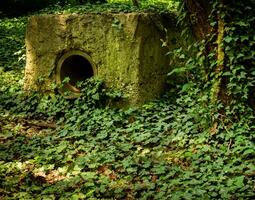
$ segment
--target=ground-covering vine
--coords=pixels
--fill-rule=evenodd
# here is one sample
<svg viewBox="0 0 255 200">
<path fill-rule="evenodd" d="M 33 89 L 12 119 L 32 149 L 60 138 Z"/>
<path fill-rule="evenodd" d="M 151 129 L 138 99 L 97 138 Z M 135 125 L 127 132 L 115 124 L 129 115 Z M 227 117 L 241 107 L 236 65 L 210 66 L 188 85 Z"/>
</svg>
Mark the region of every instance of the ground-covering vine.
<svg viewBox="0 0 255 200">
<path fill-rule="evenodd" d="M 181 122 L 176 132 L 179 137 L 177 141 L 182 143 L 187 152 L 189 152 L 192 160 L 191 165 L 202 175 L 199 180 L 205 177 L 207 181 L 205 184 L 212 198 L 229 199 L 248 199 L 254 197 L 254 115 L 253 95 L 254 81 L 254 58 L 253 54 L 254 44 L 254 30 L 253 26 L 254 22 L 254 17 L 251 10 L 254 5 L 253 1 L 235 3 L 223 4 L 219 1 L 211 1 L 212 11 L 210 18 L 213 31 L 204 40 L 197 42 L 187 50 L 177 49 L 175 53 L 184 64 L 169 73 L 170 76 L 178 74 L 186 79 L 179 88 L 179 92 L 180 96 L 177 100 L 178 105 L 183 107 L 184 115 L 177 115 Z M 215 31 L 219 25 L 219 16 L 223 19 L 225 24 L 224 31 L 224 37 L 221 45 L 225 55 L 222 65 L 224 66 L 220 72 L 215 71 L 219 64 L 217 47 L 215 46 L 219 32 Z M 216 100 L 212 100 L 215 83 L 221 79 L 220 88 L 221 92 Z M 195 53 L 192 58 L 188 57 L 192 48 Z M 190 124 L 189 129 L 184 129 L 183 124 Z M 197 174 L 193 171 L 192 175 Z"/>
<path fill-rule="evenodd" d="M 10 18 L 12 19 L 4 18 L 0 18 L 0 53 L 1 51 L 0 58 L 0 65 L 1 69 L 4 68 L 6 69 L 4 70 L 16 68 L 24 65 L 25 59 L 25 50 L 24 41 L 25 33 L 26 19 L 25 17 L 21 17 L 19 18 Z"/>
<path fill-rule="evenodd" d="M 112 102 L 121 97 L 119 93 L 105 90 L 102 81 L 90 79 L 83 84 L 83 93 L 81 97 L 71 100 L 64 99 L 61 95 L 53 94 L 44 95 L 36 93 L 28 95 L 22 91 L 22 70 L 24 53 L 22 40 L 24 36 L 25 18 L 0 19 L 1 34 L 5 37 L 0 38 L 1 45 L 0 98 L 0 199 L 7 199 L 254 199 L 255 156 L 254 135 L 254 68 L 254 19 L 252 12 L 252 1 L 229 4 L 220 9 L 224 11 L 225 33 L 223 41 L 225 55 L 224 69 L 216 78 L 215 69 L 217 62 L 216 48 L 209 48 L 216 40 L 216 35 L 212 35 L 204 40 L 191 45 L 189 49 L 181 48 L 172 53 L 178 58 L 178 67 L 169 73 L 170 84 L 173 76 L 178 84 L 171 84 L 171 90 L 161 99 L 143 105 L 139 107 L 122 109 L 112 106 Z M 228 101 L 219 98 L 213 103 L 211 99 L 212 88 L 218 76 L 222 76 L 222 85 Z M 212 8 L 211 25 L 217 27 L 217 19 L 212 14 L 220 10 L 217 1 Z M 179 82 L 177 76 L 181 77 Z"/>
</svg>

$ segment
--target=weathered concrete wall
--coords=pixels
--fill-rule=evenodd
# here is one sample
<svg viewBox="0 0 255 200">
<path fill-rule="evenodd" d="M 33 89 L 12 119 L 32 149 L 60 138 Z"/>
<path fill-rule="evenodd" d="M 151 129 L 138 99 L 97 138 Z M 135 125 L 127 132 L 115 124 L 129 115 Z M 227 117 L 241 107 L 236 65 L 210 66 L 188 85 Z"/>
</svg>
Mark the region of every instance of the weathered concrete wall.
<svg viewBox="0 0 255 200">
<path fill-rule="evenodd" d="M 167 38 L 163 28 L 168 30 L 168 37 L 169 45 L 174 48 L 174 44 L 170 42 L 176 40 L 178 34 L 175 25 L 174 20 L 159 14 L 145 13 L 120 13 L 118 14 L 108 13 L 102 14 L 79 14 L 59 15 L 40 15 L 30 17 L 27 28 L 26 40 L 27 58 L 25 76 L 25 89 L 30 90 L 51 90 L 50 84 L 55 83 L 56 66 L 59 59 L 63 54 L 71 50 L 75 49 L 83 51 L 89 55 L 95 64 L 96 71 L 96 75 L 104 80 L 107 87 L 111 87 L 123 90 L 124 93 L 129 96 L 129 103 L 134 104 L 139 103 L 156 98 L 164 91 L 166 75 L 170 70 L 169 61 L 169 57 L 165 56 L 167 49 L 162 47 L 162 42 L 159 40 Z"/>
</svg>

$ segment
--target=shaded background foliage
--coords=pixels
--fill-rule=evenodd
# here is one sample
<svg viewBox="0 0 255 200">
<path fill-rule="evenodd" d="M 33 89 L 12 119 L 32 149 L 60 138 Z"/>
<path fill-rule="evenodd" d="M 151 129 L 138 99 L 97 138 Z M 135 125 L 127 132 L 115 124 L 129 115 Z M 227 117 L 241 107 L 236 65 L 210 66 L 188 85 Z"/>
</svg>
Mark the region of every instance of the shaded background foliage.
<svg viewBox="0 0 255 200">
<path fill-rule="evenodd" d="M 33 12 L 51 5 L 58 4 L 61 6 L 68 5 L 68 4 L 73 5 L 81 5 L 87 3 L 106 3 L 106 0 L 60 0 L 9 0 L 7 1 L 1 1 L 1 5 L 0 10 L 1 11 L 6 15 L 18 15 L 25 14 L 28 12 Z"/>
</svg>

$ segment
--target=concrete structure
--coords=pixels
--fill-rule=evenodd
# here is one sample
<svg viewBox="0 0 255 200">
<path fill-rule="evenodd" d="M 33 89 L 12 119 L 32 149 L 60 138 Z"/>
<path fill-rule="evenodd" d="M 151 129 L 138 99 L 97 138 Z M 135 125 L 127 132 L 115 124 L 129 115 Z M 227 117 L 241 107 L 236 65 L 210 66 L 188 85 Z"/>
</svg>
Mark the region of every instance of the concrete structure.
<svg viewBox="0 0 255 200">
<path fill-rule="evenodd" d="M 171 70 L 169 57 L 165 56 L 168 49 L 162 46 L 162 40 L 167 39 L 169 47 L 174 48 L 177 35 L 174 18 L 164 15 L 152 13 L 103 13 L 99 14 L 79 14 L 57 15 L 40 15 L 30 17 L 28 22 L 26 38 L 27 58 L 25 74 L 25 90 L 33 90 L 50 91 L 54 83 L 60 84 L 66 76 L 70 78 L 70 82 L 64 85 L 64 88 L 78 94 L 79 90 L 75 85 L 77 81 L 83 80 L 92 76 L 97 76 L 103 80 L 108 88 L 112 88 L 121 89 L 128 97 L 129 103 L 133 104 L 140 103 L 157 98 L 165 89 L 166 74 Z"/>
</svg>

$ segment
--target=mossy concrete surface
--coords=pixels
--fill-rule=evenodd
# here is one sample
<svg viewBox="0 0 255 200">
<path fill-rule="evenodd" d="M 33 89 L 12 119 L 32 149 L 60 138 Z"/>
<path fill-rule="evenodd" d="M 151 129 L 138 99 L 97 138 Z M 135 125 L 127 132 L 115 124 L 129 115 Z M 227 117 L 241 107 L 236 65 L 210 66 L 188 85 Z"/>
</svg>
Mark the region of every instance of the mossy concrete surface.
<svg viewBox="0 0 255 200">
<path fill-rule="evenodd" d="M 171 69 L 169 56 L 166 56 L 168 49 L 162 46 L 162 40 L 167 39 L 169 47 L 175 48 L 172 41 L 176 41 L 177 32 L 174 19 L 164 14 L 148 13 L 104 13 L 100 14 L 78 14 L 56 15 L 39 15 L 30 17 L 27 28 L 26 41 L 27 57 L 25 75 L 25 90 L 32 90 L 51 91 L 53 86 L 56 82 L 56 67 L 59 59 L 68 51 L 77 50 L 85 52 L 92 60 L 95 67 L 95 75 L 104 80 L 107 87 L 122 90 L 128 98 L 128 102 L 132 104 L 142 103 L 159 97 L 165 89 L 166 79 L 166 75 Z"/>
</svg>

